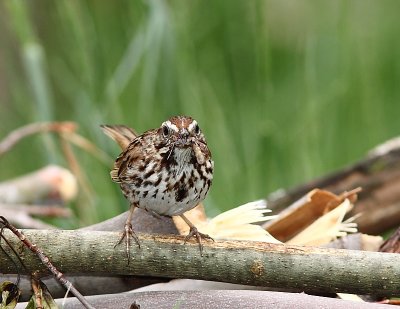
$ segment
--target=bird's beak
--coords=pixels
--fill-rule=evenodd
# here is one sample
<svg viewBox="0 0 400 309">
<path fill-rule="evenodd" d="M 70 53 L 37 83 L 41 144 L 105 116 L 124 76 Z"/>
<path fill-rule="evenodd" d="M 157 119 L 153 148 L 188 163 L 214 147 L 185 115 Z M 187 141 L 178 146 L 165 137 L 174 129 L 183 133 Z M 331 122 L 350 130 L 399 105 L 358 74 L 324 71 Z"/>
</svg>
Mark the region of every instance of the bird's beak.
<svg viewBox="0 0 400 309">
<path fill-rule="evenodd" d="M 187 129 L 183 129 L 179 132 L 178 137 L 178 139 L 176 145 L 179 146 L 183 147 L 184 146 L 188 146 L 190 143 L 190 135 Z"/>
</svg>

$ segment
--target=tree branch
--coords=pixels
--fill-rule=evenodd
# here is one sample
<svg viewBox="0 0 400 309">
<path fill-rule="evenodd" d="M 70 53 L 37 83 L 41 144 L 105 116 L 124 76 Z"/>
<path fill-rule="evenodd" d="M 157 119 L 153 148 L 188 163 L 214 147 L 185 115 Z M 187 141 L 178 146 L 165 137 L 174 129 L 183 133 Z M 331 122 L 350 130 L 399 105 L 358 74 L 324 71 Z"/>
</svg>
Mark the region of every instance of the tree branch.
<svg viewBox="0 0 400 309">
<path fill-rule="evenodd" d="M 131 246 L 131 262 L 127 264 L 124 245 L 113 248 L 120 235 L 114 232 L 49 230 L 23 230 L 24 234 L 41 248 L 51 259 L 53 264 L 66 274 L 119 275 L 135 275 L 174 278 L 191 278 L 260 286 L 301 289 L 312 292 L 343 292 L 357 294 L 377 294 L 389 296 L 398 294 L 400 287 L 400 256 L 396 254 L 291 246 L 259 242 L 225 241 L 208 242 L 204 244 L 204 253 L 201 257 L 197 245 L 194 241 L 183 245 L 183 237 L 140 234 L 141 250 L 135 245 Z M 28 270 L 46 271 L 45 266 L 26 248 L 21 251 L 21 257 Z M 3 273 L 15 273 L 15 268 L 1 251 L 0 253 L 0 268 Z M 21 247 L 18 239 L 7 230 L 4 234 L 15 248 Z M 10 250 L 2 243 L 3 248 L 10 254 Z"/>
<path fill-rule="evenodd" d="M 356 221 L 360 232 L 371 234 L 379 234 L 393 227 L 397 227 L 400 221 L 400 138 L 398 137 L 379 146 L 369 153 L 366 157 L 351 165 L 343 168 L 327 175 L 296 187 L 285 190 L 279 190 L 269 195 L 267 199 L 268 207 L 277 213 L 295 202 L 310 191 L 316 188 L 320 188 L 337 194 L 355 188 L 360 187 L 364 190 L 359 194 L 357 202 L 351 216 L 357 213 L 363 213 Z"/>
</svg>

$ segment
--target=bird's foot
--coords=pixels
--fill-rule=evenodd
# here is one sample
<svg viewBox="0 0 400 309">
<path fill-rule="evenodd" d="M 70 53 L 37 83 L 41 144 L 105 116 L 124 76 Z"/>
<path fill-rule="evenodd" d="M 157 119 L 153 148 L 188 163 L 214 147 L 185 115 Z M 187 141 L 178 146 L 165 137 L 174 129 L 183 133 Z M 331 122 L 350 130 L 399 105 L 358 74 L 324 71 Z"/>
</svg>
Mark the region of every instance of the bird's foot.
<svg viewBox="0 0 400 309">
<path fill-rule="evenodd" d="M 121 237 L 117 243 L 115 244 L 114 248 L 121 243 L 125 238 L 126 250 L 126 251 L 128 262 L 129 265 L 130 257 L 130 250 L 131 238 L 133 238 L 137 244 L 140 249 L 140 244 L 139 240 L 137 236 L 133 230 L 132 225 L 131 223 L 126 223 Z"/>
<path fill-rule="evenodd" d="M 206 234 L 200 233 L 197 228 L 193 226 L 194 227 L 190 227 L 190 229 L 189 233 L 185 238 L 184 242 L 186 245 L 186 243 L 190 238 L 195 237 L 199 245 L 200 253 L 202 256 L 203 248 L 202 241 L 200 240 L 204 239 L 214 241 L 214 239 L 208 235 Z"/>
</svg>

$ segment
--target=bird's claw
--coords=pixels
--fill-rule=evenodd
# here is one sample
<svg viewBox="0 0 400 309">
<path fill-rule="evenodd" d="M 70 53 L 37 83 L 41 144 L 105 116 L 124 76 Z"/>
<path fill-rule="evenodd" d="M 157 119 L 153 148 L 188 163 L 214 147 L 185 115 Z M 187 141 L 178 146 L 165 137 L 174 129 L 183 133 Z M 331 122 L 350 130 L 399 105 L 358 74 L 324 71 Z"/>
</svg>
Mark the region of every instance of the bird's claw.
<svg viewBox="0 0 400 309">
<path fill-rule="evenodd" d="M 115 244 L 114 249 L 117 245 L 121 244 L 124 239 L 125 239 L 126 249 L 126 251 L 128 262 L 129 265 L 130 257 L 130 250 L 131 238 L 133 238 L 137 244 L 140 249 L 140 244 L 139 239 L 133 230 L 132 225 L 131 223 L 126 223 L 128 224 L 125 224 L 124 230 L 121 237 L 117 243 Z"/>
<path fill-rule="evenodd" d="M 186 244 L 186 243 L 190 238 L 195 237 L 199 245 L 200 252 L 201 256 L 203 251 L 203 246 L 201 240 L 203 239 L 210 240 L 214 242 L 214 239 L 208 235 L 206 234 L 200 233 L 196 227 L 191 227 L 189 233 L 185 238 L 184 240 L 184 244 Z"/>
</svg>

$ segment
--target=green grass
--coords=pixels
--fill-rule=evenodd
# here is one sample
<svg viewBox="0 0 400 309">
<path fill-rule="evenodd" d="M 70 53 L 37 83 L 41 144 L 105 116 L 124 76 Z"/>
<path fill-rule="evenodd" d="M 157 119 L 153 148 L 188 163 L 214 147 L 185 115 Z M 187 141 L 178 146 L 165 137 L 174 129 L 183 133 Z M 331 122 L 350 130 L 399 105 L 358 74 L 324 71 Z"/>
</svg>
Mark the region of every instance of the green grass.
<svg viewBox="0 0 400 309">
<path fill-rule="evenodd" d="M 114 157 L 119 153 L 117 146 L 100 132 L 99 123 L 126 123 L 140 132 L 154 127 L 173 114 L 188 114 L 197 119 L 206 135 L 215 160 L 215 182 L 205 204 L 210 216 L 251 200 L 264 197 L 278 188 L 296 185 L 355 161 L 373 146 L 399 133 L 400 99 L 400 42 L 398 38 L 400 2 L 360 0 L 350 1 L 221 1 L 91 1 L 33 1 L 9 1 L 0 3 L 0 128 L 1 136 L 20 126 L 34 121 L 51 120 L 73 120 L 79 124 L 81 133 Z M 91 199 L 81 199 L 72 207 L 86 207 L 85 216 L 77 221 L 86 224 L 110 217 L 128 208 L 117 187 L 109 178 L 109 168 L 78 149 L 77 154 L 95 192 Z M 25 141 L 0 160 L 0 178 L 5 179 L 39 168 L 50 162 L 64 164 L 57 142 L 50 138 L 33 137 L 31 142 Z"/>
</svg>

